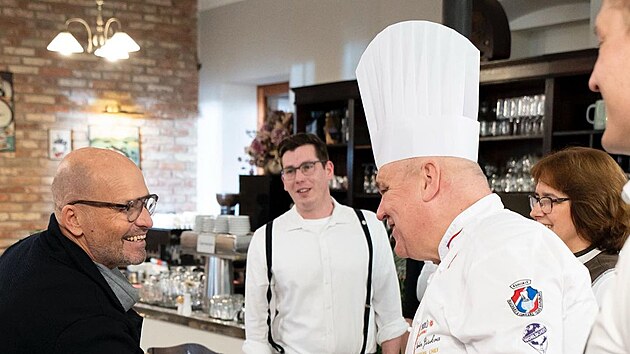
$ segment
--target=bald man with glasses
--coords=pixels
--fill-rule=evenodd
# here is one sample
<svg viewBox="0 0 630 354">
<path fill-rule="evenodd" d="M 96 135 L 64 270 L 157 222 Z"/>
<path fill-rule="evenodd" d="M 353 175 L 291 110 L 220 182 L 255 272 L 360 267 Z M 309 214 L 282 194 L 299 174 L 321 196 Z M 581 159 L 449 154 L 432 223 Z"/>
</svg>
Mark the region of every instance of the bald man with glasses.
<svg viewBox="0 0 630 354">
<path fill-rule="evenodd" d="M 255 232 L 248 251 L 245 299 L 245 320 L 246 340 L 243 347 L 243 352 L 256 354 L 275 353 L 329 354 L 336 353 L 375 353 L 380 343 L 384 354 L 399 353 L 401 336 L 408 327 L 402 316 L 400 293 L 392 252 L 384 225 L 378 221 L 374 213 L 341 205 L 330 196 L 329 181 L 334 177 L 334 167 L 328 156 L 326 145 L 316 135 L 300 133 L 284 139 L 279 148 L 284 188 L 291 196 L 294 206 L 287 212 Z"/>
<path fill-rule="evenodd" d="M 83 148 L 71 152 L 61 161 L 52 183 L 54 210 L 46 230 L 23 239 L 5 251 L 0 260 L 0 332 L 3 338 L 1 352 L 9 353 L 143 353 L 139 345 L 142 319 L 131 307 L 138 301 L 138 294 L 117 267 L 143 263 L 146 257 L 145 242 L 147 231 L 153 224 L 151 217 L 159 196 L 149 193 L 140 169 L 129 159 L 116 151 L 93 148 Z"/>
</svg>

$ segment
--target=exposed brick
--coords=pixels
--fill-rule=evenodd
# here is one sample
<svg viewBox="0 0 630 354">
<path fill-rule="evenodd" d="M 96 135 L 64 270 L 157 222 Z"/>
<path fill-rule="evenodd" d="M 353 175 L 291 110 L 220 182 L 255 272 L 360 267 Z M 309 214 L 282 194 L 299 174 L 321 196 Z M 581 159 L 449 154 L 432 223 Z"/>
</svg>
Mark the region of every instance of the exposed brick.
<svg viewBox="0 0 630 354">
<path fill-rule="evenodd" d="M 54 114 L 45 114 L 33 113 L 31 114 L 26 114 L 25 117 L 26 120 L 32 122 L 48 123 L 52 123 L 55 122 L 56 118 Z"/>
<path fill-rule="evenodd" d="M 82 88 L 87 86 L 87 84 L 86 80 L 80 79 L 69 79 L 63 78 L 58 80 L 58 82 L 59 86 L 66 87 L 77 87 Z"/>
<path fill-rule="evenodd" d="M 18 0 L 0 0 L 0 6 L 5 7 L 17 7 L 18 5 Z"/>
<path fill-rule="evenodd" d="M 130 59 L 112 63 L 87 53 L 77 54 L 66 57 L 46 50 L 47 43 L 64 27 L 63 23 L 67 17 L 82 17 L 92 24 L 95 10 L 93 0 L 0 0 L 0 70 L 14 72 L 17 152 L 2 152 L 0 159 L 0 250 L 19 239 L 46 227 L 52 207 L 51 183 L 59 161 L 48 159 L 48 129 L 71 129 L 73 149 L 89 146 L 88 134 L 89 126 L 114 121 L 116 126 L 140 126 L 142 168 L 150 190 L 160 193 L 160 212 L 176 212 L 194 210 L 196 198 L 196 130 L 198 78 L 197 69 L 196 0 L 120 0 L 105 3 L 104 14 L 107 18 L 115 15 L 121 19 L 124 28 L 141 46 L 141 51 L 130 54 Z M 102 113 L 105 105 L 114 101 L 125 109 L 144 112 L 142 116 L 107 115 Z M 78 26 L 72 25 L 70 29 L 84 46 L 85 32 Z"/>
<path fill-rule="evenodd" d="M 18 18 L 33 19 L 34 17 L 34 12 L 32 11 L 24 10 L 16 8 L 3 8 L 2 11 L 2 15 L 5 16 L 9 17 Z"/>
<path fill-rule="evenodd" d="M 25 149 L 34 149 L 39 147 L 37 143 L 37 142 L 30 140 L 21 140 L 16 143 L 16 145 L 19 147 Z"/>
<path fill-rule="evenodd" d="M 160 78 L 155 76 L 139 75 L 133 77 L 133 82 L 138 83 L 151 83 L 155 84 L 160 82 Z"/>
<path fill-rule="evenodd" d="M 23 57 L 22 60 L 23 64 L 33 66 L 47 66 L 51 65 L 52 61 L 48 59 Z"/>
<path fill-rule="evenodd" d="M 8 46 L 3 48 L 3 52 L 4 54 L 21 56 L 34 56 L 35 54 L 35 49 L 31 48 L 17 47 L 12 47 Z"/>
<path fill-rule="evenodd" d="M 172 86 L 158 85 L 154 85 L 150 84 L 148 85 L 147 86 L 147 90 L 150 92 L 174 92 L 174 88 Z"/>
<path fill-rule="evenodd" d="M 55 98 L 51 96 L 41 95 L 24 95 L 23 97 L 25 102 L 28 103 L 35 103 L 50 104 L 54 104 L 55 102 Z"/>
<path fill-rule="evenodd" d="M 15 74 L 33 74 L 35 75 L 39 73 L 39 68 L 37 67 L 18 65 L 9 65 L 9 71 Z"/>
<path fill-rule="evenodd" d="M 169 7 L 172 7 L 173 5 L 173 0 L 145 0 L 146 3 L 151 4 Z"/>
<path fill-rule="evenodd" d="M 43 67 L 45 68 L 41 68 L 41 75 L 49 77 L 67 77 L 72 75 L 72 70 L 66 68 L 54 67 Z"/>
<path fill-rule="evenodd" d="M 14 214 L 10 214 L 10 219 L 16 221 L 37 221 L 42 219 L 42 215 L 39 213 L 12 213 Z"/>
</svg>

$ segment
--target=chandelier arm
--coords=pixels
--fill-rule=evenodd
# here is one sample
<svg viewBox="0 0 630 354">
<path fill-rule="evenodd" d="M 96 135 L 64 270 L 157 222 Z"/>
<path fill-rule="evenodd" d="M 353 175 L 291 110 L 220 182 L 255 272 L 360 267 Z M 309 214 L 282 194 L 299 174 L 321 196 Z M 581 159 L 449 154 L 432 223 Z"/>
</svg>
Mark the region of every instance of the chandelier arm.
<svg viewBox="0 0 630 354">
<path fill-rule="evenodd" d="M 80 23 L 86 28 L 87 32 L 87 36 L 88 40 L 87 39 L 88 44 L 87 53 L 91 53 L 93 48 L 92 41 L 92 33 L 90 28 L 87 22 L 84 20 L 80 18 L 71 18 L 66 21 L 65 26 L 66 24 L 66 29 L 68 29 L 70 23 L 76 22 Z"/>
<path fill-rule="evenodd" d="M 109 30 L 110 25 L 115 22 L 118 26 L 118 31 L 121 31 L 122 28 L 121 21 L 114 17 L 110 18 L 109 18 L 106 23 L 104 29 L 104 37 L 106 42 L 108 40 Z"/>
</svg>

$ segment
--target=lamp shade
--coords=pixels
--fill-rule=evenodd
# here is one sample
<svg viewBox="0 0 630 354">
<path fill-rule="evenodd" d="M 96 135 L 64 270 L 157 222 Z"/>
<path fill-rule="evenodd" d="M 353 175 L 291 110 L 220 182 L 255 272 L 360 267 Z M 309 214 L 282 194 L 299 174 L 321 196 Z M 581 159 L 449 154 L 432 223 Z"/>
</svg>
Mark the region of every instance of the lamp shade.
<svg viewBox="0 0 630 354">
<path fill-rule="evenodd" d="M 117 49 L 110 45 L 109 40 L 105 45 L 95 50 L 94 55 L 105 58 L 111 61 L 115 61 L 121 59 L 128 59 L 129 57 L 128 52 L 121 50 Z"/>
<path fill-rule="evenodd" d="M 121 50 L 127 52 L 132 52 L 139 51 L 140 47 L 129 35 L 124 32 L 120 31 L 114 34 L 111 38 L 107 40 L 107 45 L 110 45 L 117 50 Z"/>
<path fill-rule="evenodd" d="M 70 32 L 66 31 L 62 31 L 51 41 L 47 47 L 47 50 L 61 53 L 67 55 L 73 53 L 82 53 L 84 50 L 80 43 L 77 40 Z"/>
</svg>

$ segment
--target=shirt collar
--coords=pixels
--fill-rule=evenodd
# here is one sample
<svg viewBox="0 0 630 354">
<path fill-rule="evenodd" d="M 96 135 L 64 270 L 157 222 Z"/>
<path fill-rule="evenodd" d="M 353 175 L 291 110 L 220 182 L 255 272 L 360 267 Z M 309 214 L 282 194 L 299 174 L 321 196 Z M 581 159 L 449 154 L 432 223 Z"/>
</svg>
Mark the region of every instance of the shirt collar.
<svg viewBox="0 0 630 354">
<path fill-rule="evenodd" d="M 594 247 L 596 246 L 592 246 L 582 251 L 575 253 L 574 254 L 579 261 L 583 264 L 589 261 L 602 252 L 603 251 Z"/>
<path fill-rule="evenodd" d="M 130 310 L 139 300 L 139 294 L 137 289 L 132 286 L 118 268 L 110 269 L 103 265 L 95 262 L 98 269 L 118 299 L 125 311 L 126 312 Z"/>
<path fill-rule="evenodd" d="M 628 181 L 624 186 L 622 192 L 622 199 L 628 204 L 630 204 L 630 181 Z"/>
<path fill-rule="evenodd" d="M 499 196 L 495 194 L 490 194 L 479 200 L 459 214 L 450 224 L 442 238 L 438 247 L 438 252 L 440 260 L 444 260 L 450 249 L 452 249 L 462 238 L 465 233 L 464 231 L 465 227 L 480 220 L 485 216 L 496 212 L 505 208 Z"/>
<path fill-rule="evenodd" d="M 355 217 L 350 208 L 345 208 L 333 198 L 331 197 L 333 204 L 333 209 L 332 213 L 330 217 L 329 225 L 342 224 L 346 224 L 357 218 Z M 289 211 L 286 225 L 288 231 L 294 230 L 303 229 L 304 225 L 304 219 L 299 213 L 294 205 Z M 349 214 L 352 217 L 348 217 Z"/>
</svg>

